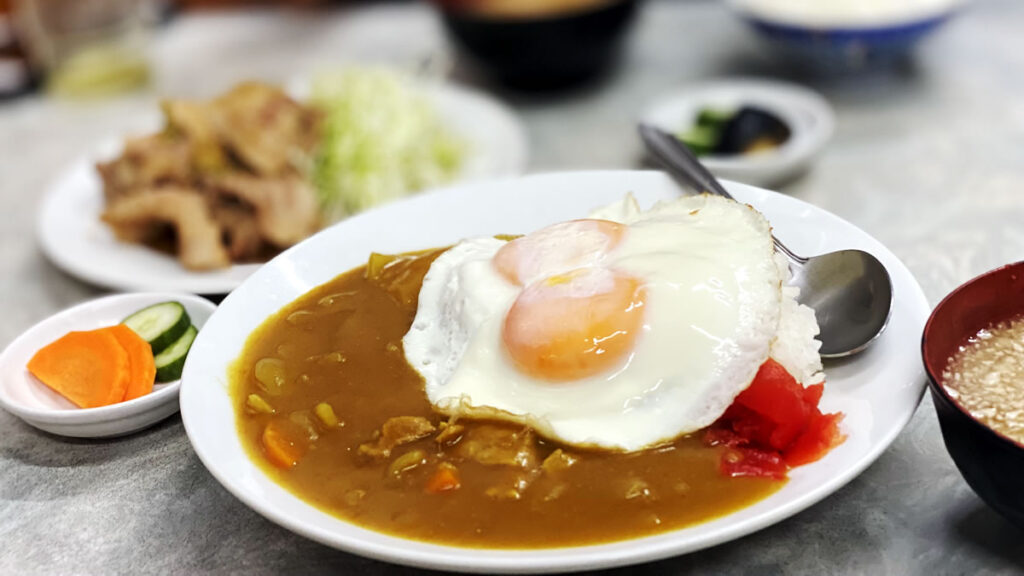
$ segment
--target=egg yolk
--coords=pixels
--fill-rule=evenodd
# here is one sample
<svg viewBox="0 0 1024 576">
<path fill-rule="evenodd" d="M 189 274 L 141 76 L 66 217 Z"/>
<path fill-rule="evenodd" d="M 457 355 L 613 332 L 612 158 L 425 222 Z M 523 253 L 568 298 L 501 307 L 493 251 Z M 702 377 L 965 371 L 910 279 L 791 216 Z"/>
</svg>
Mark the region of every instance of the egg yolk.
<svg viewBox="0 0 1024 576">
<path fill-rule="evenodd" d="M 568 271 L 597 263 L 620 242 L 625 233 L 626 226 L 612 221 L 593 219 L 582 219 L 555 224 L 508 242 L 495 254 L 493 262 L 499 273 L 512 283 L 519 285 L 526 285 L 539 278 L 553 273 Z"/>
<path fill-rule="evenodd" d="M 502 336 L 505 348 L 519 369 L 536 378 L 554 382 L 575 380 L 599 374 L 622 364 L 633 350 L 636 339 L 643 328 L 645 297 L 644 287 L 637 278 L 606 268 L 582 268 L 534 282 L 524 289 L 510 308 L 503 325 Z"/>
</svg>

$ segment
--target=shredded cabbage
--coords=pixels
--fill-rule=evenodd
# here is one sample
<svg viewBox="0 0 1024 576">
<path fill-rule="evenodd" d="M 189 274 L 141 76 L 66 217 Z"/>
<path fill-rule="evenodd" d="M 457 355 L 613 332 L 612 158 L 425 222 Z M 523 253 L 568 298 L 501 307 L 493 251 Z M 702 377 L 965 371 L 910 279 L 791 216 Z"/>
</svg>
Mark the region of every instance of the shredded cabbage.
<svg viewBox="0 0 1024 576">
<path fill-rule="evenodd" d="M 323 136 L 314 161 L 313 182 L 317 190 L 325 220 L 332 222 L 359 211 L 452 180 L 462 168 L 466 144 L 444 126 L 428 97 L 410 79 L 388 70 L 373 68 L 353 68 L 342 72 L 316 77 L 312 86 L 311 103 L 325 112 Z"/>
</svg>

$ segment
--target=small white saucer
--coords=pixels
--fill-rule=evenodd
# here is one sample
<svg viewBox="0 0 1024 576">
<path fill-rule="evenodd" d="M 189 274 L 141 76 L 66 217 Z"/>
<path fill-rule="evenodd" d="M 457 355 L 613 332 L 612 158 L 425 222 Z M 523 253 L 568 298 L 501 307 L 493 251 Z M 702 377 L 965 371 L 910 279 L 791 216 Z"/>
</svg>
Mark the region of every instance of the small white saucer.
<svg viewBox="0 0 1024 576">
<path fill-rule="evenodd" d="M 738 108 L 744 105 L 756 106 L 776 114 L 791 130 L 791 137 L 776 150 L 748 156 L 704 156 L 700 161 L 718 177 L 758 186 L 774 186 L 806 170 L 831 137 L 834 126 L 834 114 L 822 95 L 803 87 L 783 82 L 755 79 L 729 79 L 691 85 L 668 94 L 658 99 L 644 111 L 641 120 L 675 135 L 689 128 L 702 108 Z"/>
<path fill-rule="evenodd" d="M 146 292 L 114 295 L 82 303 L 58 313 L 36 324 L 13 341 L 0 356 L 0 406 L 32 426 L 57 435 L 86 438 L 94 438 L 124 435 L 147 427 L 177 412 L 180 380 L 156 385 L 150 394 L 125 402 L 97 408 L 81 409 L 40 382 L 27 371 L 26 365 L 36 351 L 70 331 L 95 329 L 116 324 L 133 312 L 150 305 L 166 301 L 177 301 L 184 305 L 194 325 L 201 329 L 216 307 L 211 301 L 189 294 L 168 292 Z"/>
</svg>

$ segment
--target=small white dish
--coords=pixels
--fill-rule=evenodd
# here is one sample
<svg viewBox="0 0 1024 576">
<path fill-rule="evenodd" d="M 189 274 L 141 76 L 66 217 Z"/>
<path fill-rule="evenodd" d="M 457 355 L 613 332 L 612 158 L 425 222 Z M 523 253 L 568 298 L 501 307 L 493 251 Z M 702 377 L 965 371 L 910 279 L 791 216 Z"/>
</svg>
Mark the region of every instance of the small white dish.
<svg viewBox="0 0 1024 576">
<path fill-rule="evenodd" d="M 227 296 L 195 342 L 184 369 L 181 396 L 182 419 L 191 443 L 203 463 L 225 488 L 258 513 L 288 529 L 329 546 L 373 558 L 426 568 L 474 572 L 529 573 L 596 569 L 644 562 L 683 554 L 732 540 L 779 522 L 825 498 L 857 476 L 887 448 L 911 418 L 923 394 L 925 377 L 919 354 L 920 335 L 931 308 L 913 276 L 891 251 L 859 228 L 826 211 L 788 196 L 740 184 L 725 183 L 739 201 L 750 203 L 767 216 L 779 238 L 798 253 L 815 254 L 843 248 L 865 249 L 879 258 L 889 271 L 895 292 L 888 330 L 865 353 L 826 366 L 827 381 L 822 410 L 845 412 L 842 430 L 849 438 L 820 461 L 790 471 L 790 480 L 777 492 L 760 501 L 722 517 L 690 527 L 641 538 L 587 546 L 528 550 L 464 548 L 403 539 L 360 527 L 314 507 L 271 479 L 249 456 L 237 432 L 235 404 L 229 393 L 228 367 L 239 356 L 249 335 L 270 315 L 309 290 L 364 262 L 370 252 L 394 253 L 450 244 L 467 237 L 525 233 L 554 222 L 580 217 L 632 191 L 642 206 L 681 195 L 678 186 L 662 172 L 596 171 L 558 173 L 459 186 L 421 195 L 355 216 L 308 239 L 273 259 Z"/>
<path fill-rule="evenodd" d="M 155 385 L 153 392 L 137 399 L 98 408 L 81 409 L 33 377 L 25 367 L 36 351 L 70 331 L 95 329 L 116 324 L 131 313 L 153 304 L 166 301 L 177 301 L 184 305 L 194 325 L 200 330 L 217 307 L 213 303 L 203 298 L 187 294 L 168 292 L 151 292 L 113 295 L 85 302 L 53 315 L 30 328 L 10 344 L 0 356 L 0 406 L 32 426 L 57 435 L 84 438 L 97 438 L 123 435 L 143 429 L 177 412 L 180 380 Z"/>
<path fill-rule="evenodd" d="M 676 135 L 692 126 L 702 108 L 738 108 L 744 105 L 755 106 L 772 112 L 791 129 L 790 138 L 776 149 L 757 154 L 732 156 L 705 155 L 700 161 L 716 176 L 758 186 L 774 186 L 796 176 L 807 169 L 831 137 L 834 127 L 834 115 L 830 106 L 821 95 L 801 86 L 775 81 L 742 78 L 715 81 L 687 86 L 659 98 L 644 111 L 641 120 Z"/>
<path fill-rule="evenodd" d="M 237 264 L 221 270 L 199 272 L 187 270 L 172 256 L 141 245 L 120 242 L 100 219 L 104 206 L 101 181 L 95 169 L 95 162 L 114 157 L 120 153 L 122 138 L 101 141 L 92 153 L 75 161 L 51 186 L 42 203 L 37 224 L 37 236 L 43 251 L 53 263 L 67 272 L 89 283 L 117 290 L 165 290 L 215 295 L 230 292 L 258 268 L 260 264 Z M 434 102 L 441 118 L 456 133 L 466 140 L 470 151 L 458 181 L 469 181 L 520 174 L 526 167 L 527 142 L 524 130 L 513 112 L 496 100 L 484 94 L 447 83 L 426 85 L 425 91 Z M 147 123 L 152 132 L 161 128 L 162 118 L 155 114 Z"/>
</svg>

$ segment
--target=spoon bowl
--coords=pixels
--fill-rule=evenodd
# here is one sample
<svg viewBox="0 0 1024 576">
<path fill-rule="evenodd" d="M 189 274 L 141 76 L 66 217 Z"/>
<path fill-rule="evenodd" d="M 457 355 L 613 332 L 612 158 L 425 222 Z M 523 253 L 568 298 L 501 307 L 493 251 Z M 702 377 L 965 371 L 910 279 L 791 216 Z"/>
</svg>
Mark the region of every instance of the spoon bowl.
<svg viewBox="0 0 1024 576">
<path fill-rule="evenodd" d="M 808 258 L 803 264 L 791 266 L 793 284 L 800 287 L 799 302 L 813 308 L 821 331 L 818 337 L 822 344 L 819 354 L 824 357 L 842 357 L 862 351 L 882 333 L 888 320 L 892 297 L 891 281 L 885 267 L 871 254 L 858 250 L 842 250 Z"/>
<path fill-rule="evenodd" d="M 819 354 L 826 358 L 844 357 L 863 351 L 883 332 L 887 324 L 892 304 L 892 283 L 885 266 L 872 254 L 859 250 L 843 250 L 805 258 L 795 253 L 773 236 L 776 249 L 788 257 L 792 274 L 791 284 L 800 288 L 798 302 L 813 308 L 821 331 L 818 337 L 822 344 Z M 732 199 L 731 195 L 685 146 L 673 136 L 649 125 L 640 124 L 639 131 L 649 153 L 680 183 L 697 191 L 717 194 Z"/>
</svg>

